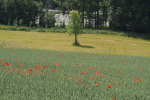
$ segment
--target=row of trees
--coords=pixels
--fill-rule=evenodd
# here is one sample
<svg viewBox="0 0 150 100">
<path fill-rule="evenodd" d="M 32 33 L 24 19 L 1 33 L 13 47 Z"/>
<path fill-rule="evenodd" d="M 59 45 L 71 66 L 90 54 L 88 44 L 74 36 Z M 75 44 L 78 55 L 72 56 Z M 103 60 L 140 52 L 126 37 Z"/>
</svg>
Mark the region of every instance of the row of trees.
<svg viewBox="0 0 150 100">
<path fill-rule="evenodd" d="M 16 20 L 23 25 L 29 26 L 31 23 L 35 23 L 36 20 L 39 15 L 40 19 L 40 25 L 45 27 L 49 27 L 54 26 L 54 20 L 52 21 L 54 14 L 51 13 L 47 14 L 49 12 L 44 12 L 43 8 L 47 8 L 58 9 L 65 13 L 70 14 L 68 13 L 72 10 L 78 10 L 81 15 L 82 23 L 85 27 L 90 28 L 97 28 L 106 26 L 106 23 L 110 22 L 109 23 L 109 28 L 122 30 L 127 31 L 125 30 L 131 31 L 144 32 L 149 33 L 150 31 L 150 0 L 100 0 L 0 0 L 0 23 L 3 24 L 7 24 L 9 23 L 11 25 L 17 21 L 14 20 Z M 46 22 L 50 22 L 51 23 L 46 23 Z"/>
<path fill-rule="evenodd" d="M 106 25 L 106 22 L 109 22 L 109 27 L 113 29 L 121 30 L 126 31 L 126 30 L 131 31 L 141 32 L 150 33 L 150 0 L 54 0 L 61 8 L 62 11 L 68 11 L 68 12 L 73 9 L 76 10 L 78 10 L 82 15 L 82 23 L 84 23 L 85 19 L 84 21 L 85 16 L 88 20 L 87 25 L 86 23 L 87 27 L 91 28 L 91 22 L 93 21 L 95 22 L 94 26 L 95 28 L 102 27 Z"/>
<path fill-rule="evenodd" d="M 36 26 L 46 27 L 50 27 L 54 26 L 55 21 L 54 14 L 55 13 L 47 12 L 49 11 L 43 9 L 43 3 L 41 2 L 37 2 L 33 0 L 0 0 L 0 24 L 12 25 L 17 26 L 35 26 L 37 21 L 39 21 L 39 24 Z"/>
</svg>

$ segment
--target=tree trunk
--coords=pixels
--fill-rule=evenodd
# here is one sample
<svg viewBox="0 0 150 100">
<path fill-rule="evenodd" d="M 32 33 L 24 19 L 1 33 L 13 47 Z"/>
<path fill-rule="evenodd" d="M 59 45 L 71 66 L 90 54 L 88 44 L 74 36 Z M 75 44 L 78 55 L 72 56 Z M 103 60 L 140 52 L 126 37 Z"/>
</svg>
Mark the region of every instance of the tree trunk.
<svg viewBox="0 0 150 100">
<path fill-rule="evenodd" d="M 77 39 L 77 34 L 75 32 L 75 44 L 78 44 Z"/>
</svg>

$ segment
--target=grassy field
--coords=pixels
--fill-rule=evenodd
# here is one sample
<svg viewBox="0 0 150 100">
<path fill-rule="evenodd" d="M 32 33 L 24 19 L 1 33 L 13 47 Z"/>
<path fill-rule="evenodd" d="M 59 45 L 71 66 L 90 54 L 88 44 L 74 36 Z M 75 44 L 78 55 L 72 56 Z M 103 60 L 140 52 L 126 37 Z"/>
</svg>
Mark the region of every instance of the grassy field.
<svg viewBox="0 0 150 100">
<path fill-rule="evenodd" d="M 74 37 L 72 36 L 70 36 L 66 33 L 51 33 L 33 32 L 13 31 L 0 30 L 0 46 L 3 47 L 23 48 L 25 48 L 32 49 L 30 48 L 39 49 L 51 50 L 60 51 L 64 51 L 83 52 L 91 53 L 106 54 L 126 55 L 135 56 L 143 56 L 150 57 L 150 42 L 147 40 L 143 40 L 139 39 L 120 36 L 114 35 L 93 34 L 83 34 L 79 36 L 78 35 L 79 44 L 80 42 L 81 46 L 72 46 L 73 40 L 74 42 Z"/>
<path fill-rule="evenodd" d="M 66 33 L 50 33 L 32 32 L 12 31 L 0 30 L 0 81 L 0 100 L 150 100 L 150 79 L 149 81 L 150 75 L 149 76 L 150 66 L 150 41 L 114 35 L 90 34 L 83 34 L 78 37 L 81 46 L 76 46 L 70 45 L 74 42 L 74 37 L 70 36 Z"/>
<path fill-rule="evenodd" d="M 65 52 L 31 49 L 24 49 L 4 48 L 0 48 L 0 74 L 1 72 L 0 79 L 0 100 L 150 100 L 150 79 L 149 81 L 150 76 L 149 73 L 150 69 L 149 64 L 150 66 L 150 57 L 143 57 L 114 55 L 94 54 L 85 53 Z"/>
</svg>

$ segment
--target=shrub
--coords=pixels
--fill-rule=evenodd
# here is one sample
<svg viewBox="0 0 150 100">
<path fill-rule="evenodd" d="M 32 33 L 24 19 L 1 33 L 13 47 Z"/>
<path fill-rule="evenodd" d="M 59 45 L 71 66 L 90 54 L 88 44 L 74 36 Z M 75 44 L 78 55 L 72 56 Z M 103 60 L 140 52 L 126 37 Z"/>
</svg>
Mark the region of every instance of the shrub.
<svg viewBox="0 0 150 100">
<path fill-rule="evenodd" d="M 30 28 L 28 27 L 18 27 L 18 31 L 30 31 Z"/>
</svg>

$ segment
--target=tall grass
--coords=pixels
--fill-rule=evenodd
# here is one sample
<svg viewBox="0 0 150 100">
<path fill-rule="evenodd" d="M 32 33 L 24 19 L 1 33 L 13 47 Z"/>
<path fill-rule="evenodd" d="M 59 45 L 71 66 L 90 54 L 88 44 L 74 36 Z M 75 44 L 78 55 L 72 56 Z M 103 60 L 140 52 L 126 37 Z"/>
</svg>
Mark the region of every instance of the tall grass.
<svg viewBox="0 0 150 100">
<path fill-rule="evenodd" d="M 150 76 L 149 74 L 150 68 L 149 69 L 150 62 L 150 58 L 148 57 L 125 56 L 94 54 L 83 53 L 67 52 L 61 52 L 44 50 L 30 49 L 20 49 L 4 48 L 0 48 L 0 69 L 1 67 L 0 74 L 1 72 L 0 81 L 0 99 L 3 100 L 114 100 L 116 97 L 116 100 L 150 100 L 150 84 L 149 86 L 150 80 L 149 81 Z"/>
</svg>

